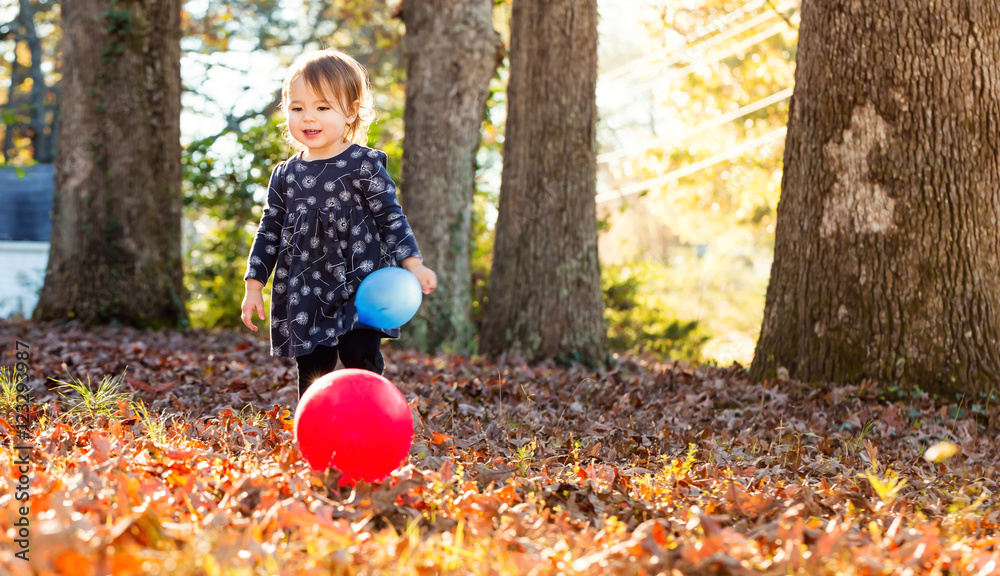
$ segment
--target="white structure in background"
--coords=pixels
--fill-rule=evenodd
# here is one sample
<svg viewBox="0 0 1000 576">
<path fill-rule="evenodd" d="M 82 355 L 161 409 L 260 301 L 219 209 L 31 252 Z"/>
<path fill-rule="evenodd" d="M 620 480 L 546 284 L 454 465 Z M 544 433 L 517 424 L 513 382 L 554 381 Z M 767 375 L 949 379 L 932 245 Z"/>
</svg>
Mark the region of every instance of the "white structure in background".
<svg viewBox="0 0 1000 576">
<path fill-rule="evenodd" d="M 0 169 L 0 201 L 6 208 L 0 211 L 0 318 L 30 317 L 38 299 L 38 295 L 42 285 L 49 252 L 49 237 L 51 229 L 51 216 L 54 182 L 54 166 L 50 164 L 40 164 L 24 169 L 20 175 L 13 169 Z"/>
</svg>

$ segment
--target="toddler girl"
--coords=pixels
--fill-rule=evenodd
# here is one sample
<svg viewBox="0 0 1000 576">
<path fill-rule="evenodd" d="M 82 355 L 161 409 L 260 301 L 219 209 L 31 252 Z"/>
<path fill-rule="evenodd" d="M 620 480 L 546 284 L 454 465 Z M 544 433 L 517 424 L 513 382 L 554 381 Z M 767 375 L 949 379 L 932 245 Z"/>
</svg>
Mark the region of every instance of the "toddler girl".
<svg viewBox="0 0 1000 576">
<path fill-rule="evenodd" d="M 266 205 L 248 259 L 241 319 L 248 328 L 258 331 L 252 320 L 253 310 L 264 320 L 262 289 L 274 269 L 271 303 L 271 355 L 296 358 L 299 398 L 316 378 L 333 370 L 339 357 L 345 367 L 366 369 L 381 374 L 385 366 L 379 349 L 381 338 L 399 338 L 399 329 L 381 330 L 360 324 L 353 297 L 361 281 L 375 269 L 400 265 L 416 275 L 426 295 L 437 287 L 436 273 L 424 266 L 412 232 L 398 202 L 393 182 L 386 171 L 386 153 L 364 146 L 373 114 L 370 87 L 365 69 L 351 57 L 336 50 L 322 50 L 299 60 L 288 70 L 283 84 L 281 106 L 287 117 L 287 139 L 301 151 L 276 166 L 271 174 Z"/>
</svg>

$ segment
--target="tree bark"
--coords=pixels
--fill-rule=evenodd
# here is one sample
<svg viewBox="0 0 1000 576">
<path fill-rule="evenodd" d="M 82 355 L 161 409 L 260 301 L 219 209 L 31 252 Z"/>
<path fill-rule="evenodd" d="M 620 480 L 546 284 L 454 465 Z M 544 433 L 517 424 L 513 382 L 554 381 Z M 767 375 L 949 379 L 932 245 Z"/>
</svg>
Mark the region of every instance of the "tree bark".
<svg viewBox="0 0 1000 576">
<path fill-rule="evenodd" d="M 606 337 L 598 258 L 595 196 L 596 158 L 596 113 L 597 13 L 596 0 L 555 0 L 545 2 L 514 0 L 511 27 L 511 68 L 500 202 L 490 284 L 480 343 L 482 351 L 493 356 L 517 348 L 532 359 L 555 358 L 596 363 L 606 360 Z"/>
<path fill-rule="evenodd" d="M 115 321 L 136 326 L 173 326 L 186 324 L 181 253 L 181 174 L 179 132 L 180 94 L 180 0 L 82 0 L 63 3 L 63 77 L 59 104 L 60 130 L 56 166 L 56 183 L 50 257 L 40 301 L 34 313 L 34 320 L 63 320 L 75 318 L 91 323 Z"/>
<path fill-rule="evenodd" d="M 462 353 L 471 352 L 472 344 L 470 249 L 476 158 L 490 81 L 503 57 L 503 43 L 492 25 L 493 0 L 405 0 L 402 9 L 406 30 L 404 41 L 407 65 L 405 114 L 405 142 L 402 167 L 403 201 L 409 221 L 418 240 L 425 264 L 436 271 L 440 285 L 434 295 L 426 299 L 419 313 L 408 325 L 407 342 L 428 352 L 443 348 Z"/>
<path fill-rule="evenodd" d="M 998 340 L 1000 292 L 1000 178 L 1000 130 L 1000 3 L 995 0 L 952 0 L 934 3 L 875 0 L 864 2 L 803 2 L 795 90 L 792 99 L 777 224 L 775 252 L 761 333 L 751 371 L 753 378 L 767 377 L 783 366 L 797 379 L 848 382 L 870 379 L 887 384 L 943 392 L 979 392 L 995 385 L 1000 375 Z"/>
</svg>

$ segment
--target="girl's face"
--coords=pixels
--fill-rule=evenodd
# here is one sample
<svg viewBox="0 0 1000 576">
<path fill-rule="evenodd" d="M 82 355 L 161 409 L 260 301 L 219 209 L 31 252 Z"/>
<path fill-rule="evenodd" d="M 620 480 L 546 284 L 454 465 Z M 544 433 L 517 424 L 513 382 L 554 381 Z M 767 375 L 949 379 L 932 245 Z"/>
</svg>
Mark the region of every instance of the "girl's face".
<svg viewBox="0 0 1000 576">
<path fill-rule="evenodd" d="M 348 114 L 341 110 L 342 104 L 336 99 L 329 99 L 323 94 L 315 94 L 302 77 L 298 76 L 289 85 L 288 126 L 291 136 L 307 148 L 303 156 L 307 160 L 314 160 L 330 158 L 346 150 L 351 145 L 344 137 L 346 126 L 355 120 L 359 103 L 355 102 Z"/>
</svg>

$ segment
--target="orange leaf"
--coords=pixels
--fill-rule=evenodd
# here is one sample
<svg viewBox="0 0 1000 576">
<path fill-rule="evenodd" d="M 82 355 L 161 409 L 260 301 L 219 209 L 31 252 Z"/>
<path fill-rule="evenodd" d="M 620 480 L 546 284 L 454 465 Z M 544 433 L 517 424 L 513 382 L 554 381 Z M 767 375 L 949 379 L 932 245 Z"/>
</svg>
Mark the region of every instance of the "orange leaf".
<svg viewBox="0 0 1000 576">
<path fill-rule="evenodd" d="M 774 502 L 774 499 L 758 494 L 750 494 L 745 501 L 740 503 L 740 507 L 746 516 L 750 518 L 756 518 L 769 509 L 770 509 Z"/>
<path fill-rule="evenodd" d="M 17 437 L 17 430 L 4 419 L 5 418 L 0 417 L 0 423 L 8 432 L 12 437 Z"/>
<path fill-rule="evenodd" d="M 521 498 L 517 493 L 513 484 L 507 484 L 504 488 L 496 492 L 496 495 L 499 500 L 504 503 L 510 505 L 514 502 L 520 502 Z"/>
<path fill-rule="evenodd" d="M 58 573 L 70 576 L 88 576 L 93 574 L 92 563 L 89 559 L 74 550 L 70 549 L 63 552 L 56 556 L 53 563 Z"/>
<path fill-rule="evenodd" d="M 109 422 L 108 426 L 108 430 L 112 438 L 117 439 L 122 438 L 123 434 L 123 428 L 121 423 L 119 419 L 114 419 Z"/>
<path fill-rule="evenodd" d="M 652 525 L 652 538 L 655 543 L 662 547 L 666 547 L 668 544 L 668 536 L 665 528 L 658 522 Z"/>
<path fill-rule="evenodd" d="M 815 548 L 817 558 L 825 558 L 831 554 L 837 544 L 843 545 L 841 538 L 845 531 L 839 524 L 835 524 L 817 538 Z"/>
<path fill-rule="evenodd" d="M 437 445 L 442 444 L 453 439 L 452 436 L 434 431 L 432 432 L 433 436 L 432 442 Z"/>
<path fill-rule="evenodd" d="M 105 435 L 98 430 L 91 431 L 90 440 L 91 450 L 90 457 L 98 464 L 108 461 L 111 444 Z"/>
<path fill-rule="evenodd" d="M 185 450 L 169 448 L 161 448 L 162 455 L 173 460 L 180 461 L 188 461 L 200 453 L 196 450 Z"/>
<path fill-rule="evenodd" d="M 111 574 L 114 576 L 131 576 L 141 574 L 146 574 L 148 567 L 144 568 L 144 560 L 138 558 L 132 554 L 127 552 L 116 552 L 111 557 Z"/>
</svg>

